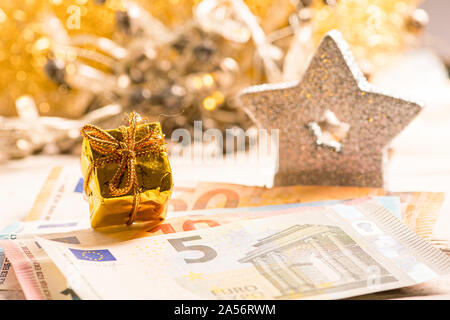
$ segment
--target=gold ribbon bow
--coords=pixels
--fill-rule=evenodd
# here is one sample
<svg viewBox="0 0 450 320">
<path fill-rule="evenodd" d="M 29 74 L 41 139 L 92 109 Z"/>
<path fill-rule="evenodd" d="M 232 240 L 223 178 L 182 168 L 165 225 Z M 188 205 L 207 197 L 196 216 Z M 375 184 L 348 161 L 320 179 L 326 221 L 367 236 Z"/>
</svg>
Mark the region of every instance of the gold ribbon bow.
<svg viewBox="0 0 450 320">
<path fill-rule="evenodd" d="M 135 112 L 131 112 L 126 120 L 129 125 L 119 127 L 122 137 L 122 141 L 119 141 L 107 132 L 93 125 L 85 125 L 81 130 L 82 136 L 88 140 L 92 149 L 104 156 L 94 160 L 89 165 L 86 178 L 84 184 L 84 189 L 86 193 L 91 175 L 94 168 L 101 167 L 108 163 L 119 163 L 119 167 L 108 184 L 109 191 L 112 196 L 122 196 L 133 190 L 133 204 L 130 217 L 127 223 L 129 225 L 133 223 L 139 206 L 140 198 L 139 187 L 136 172 L 137 157 L 153 154 L 157 154 L 165 150 L 163 136 L 159 130 L 151 130 L 140 140 L 136 142 L 136 132 L 138 123 L 141 122 L 141 117 Z M 119 186 L 122 176 L 125 176 L 125 186 L 119 189 Z"/>
</svg>

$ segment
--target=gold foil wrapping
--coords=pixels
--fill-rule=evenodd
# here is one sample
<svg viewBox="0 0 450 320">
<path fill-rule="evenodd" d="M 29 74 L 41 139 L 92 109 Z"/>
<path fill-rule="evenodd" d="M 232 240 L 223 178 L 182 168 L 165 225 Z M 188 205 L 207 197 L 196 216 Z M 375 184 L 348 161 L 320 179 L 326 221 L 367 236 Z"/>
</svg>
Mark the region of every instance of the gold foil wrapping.
<svg viewBox="0 0 450 320">
<path fill-rule="evenodd" d="M 156 154 L 151 154 L 139 157 L 136 157 L 136 175 L 138 180 L 140 200 L 138 209 L 134 223 L 155 223 L 155 225 L 165 219 L 167 209 L 168 201 L 171 195 L 173 187 L 172 174 L 167 153 L 163 152 Z M 112 196 L 109 191 L 108 187 L 109 181 L 113 178 L 114 174 L 119 168 L 119 163 L 108 163 L 101 167 L 94 168 L 86 189 L 86 195 L 89 203 L 91 227 L 98 228 L 122 225 L 126 225 L 133 208 L 134 195 L 131 191 L 123 196 Z M 103 155 L 92 149 L 89 141 L 85 138 L 82 145 L 81 163 L 81 167 L 84 179 L 87 179 L 89 164 Z M 161 131 L 160 123 L 147 123 L 138 125 L 136 135 L 136 140 L 142 138 L 149 130 L 154 129 Z M 121 133 L 118 129 L 104 130 L 120 141 L 121 139 Z M 123 187 L 124 181 L 121 181 L 119 187 Z"/>
</svg>

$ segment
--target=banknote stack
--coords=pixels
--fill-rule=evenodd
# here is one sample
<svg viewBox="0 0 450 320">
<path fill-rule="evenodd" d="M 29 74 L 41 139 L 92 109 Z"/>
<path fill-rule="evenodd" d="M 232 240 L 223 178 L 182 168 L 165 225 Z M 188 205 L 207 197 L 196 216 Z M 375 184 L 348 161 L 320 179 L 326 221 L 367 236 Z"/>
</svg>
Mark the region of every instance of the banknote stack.
<svg viewBox="0 0 450 320">
<path fill-rule="evenodd" d="M 390 192 L 383 189 L 317 186 L 296 186 L 268 188 L 218 183 L 180 183 L 175 185 L 166 220 L 159 224 L 136 225 L 98 230 L 90 228 L 88 204 L 83 198 L 83 181 L 76 169 L 56 167 L 51 172 L 26 220 L 12 224 L 3 230 L 0 236 L 0 291 L 5 292 L 23 292 L 25 299 L 320 299 L 394 297 L 405 294 L 405 287 L 415 288 L 417 284 L 440 278 L 450 273 L 450 264 L 446 243 L 433 237 L 433 229 L 439 217 L 445 197 L 443 193 L 419 192 Z"/>
</svg>

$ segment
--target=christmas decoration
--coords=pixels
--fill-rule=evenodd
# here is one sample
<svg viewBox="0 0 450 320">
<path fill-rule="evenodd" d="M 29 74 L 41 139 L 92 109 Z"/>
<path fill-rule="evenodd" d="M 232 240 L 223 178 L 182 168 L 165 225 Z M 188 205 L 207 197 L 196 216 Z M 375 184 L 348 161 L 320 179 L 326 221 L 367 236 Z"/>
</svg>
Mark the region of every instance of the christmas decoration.
<svg viewBox="0 0 450 320">
<path fill-rule="evenodd" d="M 194 120 L 203 120 L 203 130 L 214 128 L 222 130 L 234 127 L 247 129 L 253 124 L 234 102 L 235 93 L 246 86 L 263 82 L 277 82 L 300 79 L 319 38 L 332 27 L 339 28 L 352 46 L 363 69 L 367 73 L 407 46 L 427 23 L 425 11 L 416 8 L 418 0 L 367 0 L 363 1 L 283 0 L 191 0 L 157 1 L 133 0 L 18 0 L 0 5 L 0 30 L 3 35 L 0 45 L 0 94 L 1 114 L 8 116 L 17 114 L 15 106 L 25 97 L 30 97 L 38 110 L 37 116 L 56 116 L 84 121 L 93 110 L 113 106 L 120 110 L 96 120 L 95 124 L 107 127 L 118 127 L 124 113 L 136 110 L 153 121 L 159 121 L 168 135 L 178 128 L 193 129 Z M 76 142 L 81 140 L 78 134 L 62 135 L 57 148 L 42 148 L 56 139 L 54 133 L 42 142 L 16 148 L 18 140 L 32 141 L 27 136 L 36 134 L 22 122 L 2 120 L 0 138 L 17 151 L 4 157 L 22 157 L 38 150 L 57 152 L 77 151 Z M 68 119 L 61 119 L 61 126 L 66 131 Z"/>
<path fill-rule="evenodd" d="M 41 151 L 49 154 L 64 153 L 71 152 L 77 144 L 79 133 L 79 128 L 85 124 L 89 123 L 93 123 L 97 124 L 116 116 L 122 112 L 122 108 L 118 105 L 108 105 L 89 112 L 76 120 L 59 117 L 53 117 L 39 116 L 38 109 L 32 96 L 23 96 L 16 100 L 16 107 L 19 117 L 0 117 L 0 143 L 3 147 L 0 151 L 0 161 L 11 159 L 19 159 Z"/>
<path fill-rule="evenodd" d="M 67 84 L 68 87 L 90 92 L 95 98 L 86 110 L 92 110 L 104 104 L 116 103 L 122 106 L 124 112 L 135 110 L 145 115 L 154 121 L 160 121 L 168 134 L 178 128 L 192 128 L 194 120 L 204 120 L 204 128 L 218 128 L 222 130 L 235 124 L 245 129 L 251 124 L 242 111 L 227 101 L 242 83 L 238 76 L 240 71 L 239 66 L 232 57 L 235 51 L 243 48 L 242 42 L 249 41 L 249 36 L 242 40 L 232 36 L 241 32 L 245 26 L 236 22 L 241 27 L 223 36 L 208 27 L 206 21 L 202 24 L 196 21 L 187 24 L 182 28 L 170 30 L 136 3 L 123 1 L 123 10 L 117 11 L 116 26 L 112 36 L 113 40 L 102 37 L 83 35 L 69 36 L 63 28 L 53 28 L 49 36 L 52 41 L 51 51 L 53 56 L 67 57 L 60 59 L 49 59 L 47 63 L 56 72 L 48 73 L 54 81 Z M 120 116 L 103 125 L 111 127 L 117 126 Z M 81 52 L 83 59 L 67 60 L 68 56 L 77 56 Z M 204 15 L 217 7 L 202 7 Z M 91 50 L 81 49 L 88 45 Z M 230 42 L 234 42 L 235 47 L 229 46 Z"/>
<path fill-rule="evenodd" d="M 274 185 L 341 185 L 375 187 L 382 187 L 384 183 L 383 168 L 385 149 L 387 145 L 421 110 L 421 106 L 416 103 L 382 94 L 373 90 L 357 67 L 345 42 L 339 32 L 331 31 L 323 39 L 300 83 L 287 83 L 255 86 L 244 90 L 240 96 L 240 101 L 250 116 L 260 127 L 268 129 L 280 129 L 279 168 L 274 181 Z"/>
<path fill-rule="evenodd" d="M 417 8 L 421 0 L 402 0 L 398 1 L 382 0 L 315 0 L 310 4 L 315 16 L 312 20 L 313 30 L 312 36 L 316 45 L 327 32 L 333 29 L 339 30 L 349 45 L 363 71 L 368 74 L 378 67 L 386 64 L 392 56 L 401 52 L 411 44 L 415 37 L 427 24 L 427 16 L 425 11 Z"/>
<path fill-rule="evenodd" d="M 84 187 L 89 203 L 92 228 L 118 225 L 131 224 L 135 222 L 152 222 L 157 223 L 165 218 L 168 203 L 173 187 L 171 170 L 161 128 L 159 123 L 144 122 L 138 114 L 133 112 L 128 117 L 128 126 L 106 131 L 92 125 L 85 125 L 81 131 L 84 138 L 81 160 L 82 171 L 84 176 Z"/>
<path fill-rule="evenodd" d="M 61 27 L 70 36 L 83 33 L 97 36 L 110 37 L 115 26 L 115 12 L 120 8 L 118 0 L 109 0 L 103 5 L 99 5 L 98 1 L 88 0 L 19 0 L 15 1 L 3 1 L 0 5 L 0 31 L 2 35 L 0 42 L 0 68 L 2 72 L 0 76 L 0 95 L 1 115 L 11 116 L 16 114 L 15 106 L 16 100 L 25 95 L 32 96 L 41 115 L 60 116 L 72 118 L 78 118 L 84 114 L 87 106 L 94 97 L 87 91 L 81 91 L 71 88 L 64 83 L 50 80 L 48 73 L 57 79 L 62 72 L 71 72 L 71 68 L 61 70 L 56 66 L 49 65 L 47 60 L 52 54 L 49 50 L 52 43 L 48 33 Z M 72 60 L 76 57 L 72 55 L 68 60 Z"/>
</svg>

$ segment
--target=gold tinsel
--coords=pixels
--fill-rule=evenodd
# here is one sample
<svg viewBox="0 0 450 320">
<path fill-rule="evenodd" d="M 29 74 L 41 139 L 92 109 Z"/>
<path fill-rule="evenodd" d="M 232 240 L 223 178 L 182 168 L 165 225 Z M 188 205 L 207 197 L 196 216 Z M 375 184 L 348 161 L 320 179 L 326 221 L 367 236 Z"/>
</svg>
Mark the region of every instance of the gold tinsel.
<svg viewBox="0 0 450 320">
<path fill-rule="evenodd" d="M 74 22 L 74 9 L 80 12 L 79 28 L 66 28 L 69 35 L 80 34 L 90 34 L 110 38 L 114 30 L 116 12 L 122 8 L 122 0 L 13 0 L 0 3 L 0 85 L 0 115 L 10 116 L 15 114 L 15 102 L 18 97 L 30 94 L 35 100 L 41 114 L 74 117 L 80 116 L 79 111 L 71 107 L 81 99 L 90 99 L 87 93 L 70 90 L 63 85 L 57 85 L 49 79 L 43 70 L 51 44 L 42 31 L 43 24 L 47 23 L 44 13 L 49 13 L 57 17 L 64 26 Z M 408 32 L 405 26 L 408 18 L 419 3 L 417 0 L 317 0 L 307 1 L 245 0 L 245 2 L 258 18 L 263 29 L 268 32 L 287 25 L 288 15 L 301 3 L 310 2 L 313 28 L 312 39 L 316 44 L 329 29 L 338 28 L 350 44 L 360 64 L 382 64 L 392 54 L 404 48 Z M 154 16 L 168 26 L 180 25 L 192 17 L 192 8 L 202 0 L 135 0 Z"/>
<path fill-rule="evenodd" d="M 409 30 L 407 25 L 413 13 L 420 1 L 414 0 L 314 0 L 312 7 L 314 12 L 313 25 L 313 35 L 316 45 L 320 41 L 327 32 L 333 29 L 338 29 L 343 35 L 345 39 L 349 44 L 353 53 L 363 69 L 367 69 L 372 64 L 376 66 L 385 64 L 391 55 L 397 53 L 403 49 L 407 43 Z"/>
<path fill-rule="evenodd" d="M 45 14 L 52 13 L 64 24 L 75 23 L 69 19 L 73 13 L 73 7 L 80 12 L 80 28 L 66 28 L 68 34 L 85 33 L 110 37 L 115 27 L 115 12 L 119 7 L 119 0 L 110 0 L 106 5 L 99 5 L 91 0 L 16 0 L 12 1 L 3 1 L 0 5 L 0 68 L 0 114 L 9 116 L 15 114 L 15 100 L 22 95 L 31 95 L 35 100 L 40 112 L 45 115 L 80 116 L 70 106 L 79 99 L 84 99 L 86 95 L 75 90 L 69 90 L 62 85 L 59 86 L 50 81 L 43 71 L 50 42 L 43 34 L 42 30 L 43 24 L 48 23 Z"/>
</svg>

